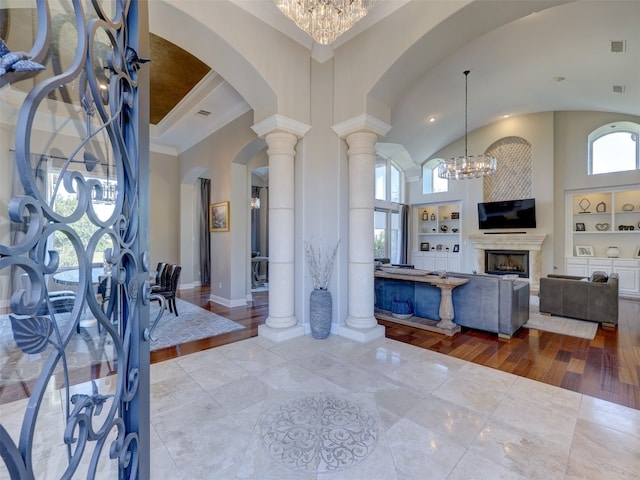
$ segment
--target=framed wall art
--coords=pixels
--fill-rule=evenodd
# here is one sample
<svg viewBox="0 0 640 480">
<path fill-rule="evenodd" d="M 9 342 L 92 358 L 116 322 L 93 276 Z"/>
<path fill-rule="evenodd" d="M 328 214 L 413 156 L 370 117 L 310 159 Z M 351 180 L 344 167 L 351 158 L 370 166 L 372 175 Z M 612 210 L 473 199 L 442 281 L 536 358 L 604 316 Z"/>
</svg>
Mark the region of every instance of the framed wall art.
<svg viewBox="0 0 640 480">
<path fill-rule="evenodd" d="M 225 232 L 230 230 L 230 220 L 229 201 L 212 204 L 211 203 L 209 213 L 210 231 L 212 232 Z"/>
</svg>

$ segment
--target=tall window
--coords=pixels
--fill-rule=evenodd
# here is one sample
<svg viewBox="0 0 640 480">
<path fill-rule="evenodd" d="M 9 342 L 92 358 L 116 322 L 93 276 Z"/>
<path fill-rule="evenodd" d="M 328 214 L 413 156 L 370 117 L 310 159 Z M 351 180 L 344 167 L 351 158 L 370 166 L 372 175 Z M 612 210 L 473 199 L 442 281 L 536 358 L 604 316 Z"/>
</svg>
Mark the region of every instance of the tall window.
<svg viewBox="0 0 640 480">
<path fill-rule="evenodd" d="M 374 258 L 390 258 L 392 262 L 398 263 L 399 259 L 400 217 L 399 212 L 400 204 L 403 200 L 404 192 L 403 186 L 404 182 L 404 174 L 401 169 L 390 160 L 379 156 L 376 159 L 375 176 L 374 247 Z"/>
<path fill-rule="evenodd" d="M 58 183 L 58 187 L 53 208 L 55 212 L 65 216 L 70 215 L 77 207 L 78 199 L 76 194 L 67 192 L 62 185 L 60 177 L 60 165 L 64 160 L 60 158 L 51 158 L 36 167 L 40 170 L 46 179 L 46 187 L 47 197 L 51 197 Z M 115 184 L 114 179 L 102 175 L 83 172 L 85 179 L 89 181 L 97 181 L 103 186 L 103 201 L 93 200 L 93 209 L 98 219 L 104 222 L 111 216 L 115 207 Z M 67 236 L 61 232 L 57 232 L 53 235 L 54 241 L 50 248 L 58 252 L 60 267 L 72 267 L 78 265 L 77 253 Z M 90 239 L 99 228 L 85 214 L 72 224 L 76 232 L 80 237 L 83 244 L 87 245 Z M 102 264 L 104 257 L 104 250 L 112 246 L 112 242 L 108 236 L 102 236 L 98 242 L 92 260 L 93 264 Z"/>
<path fill-rule="evenodd" d="M 374 214 L 374 258 L 389 258 L 392 263 L 400 263 L 400 247 L 399 243 L 400 235 L 400 215 L 398 211 L 382 210 L 375 209 Z"/>
<path fill-rule="evenodd" d="M 636 170 L 640 170 L 640 144 L 638 140 L 640 133 L 640 125 L 632 122 L 623 121 L 604 125 L 593 131 L 588 138 L 588 152 L 589 156 L 588 171 L 589 175 Z"/>
<path fill-rule="evenodd" d="M 387 159 L 377 156 L 375 170 L 375 200 L 399 203 L 403 194 L 402 189 L 402 185 L 403 175 L 400 169 L 394 163 Z"/>
<path fill-rule="evenodd" d="M 437 167 L 441 160 L 442 159 L 436 158 L 424 163 L 422 168 L 423 178 L 423 194 L 446 192 L 448 191 L 448 180 L 440 178 L 437 174 Z"/>
</svg>

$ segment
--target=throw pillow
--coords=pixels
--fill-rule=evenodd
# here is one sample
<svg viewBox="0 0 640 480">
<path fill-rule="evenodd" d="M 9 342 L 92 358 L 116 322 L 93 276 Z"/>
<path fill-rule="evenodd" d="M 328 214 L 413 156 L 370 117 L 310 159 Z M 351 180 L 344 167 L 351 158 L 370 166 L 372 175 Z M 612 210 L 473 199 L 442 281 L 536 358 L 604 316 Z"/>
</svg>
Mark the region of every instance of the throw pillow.
<svg viewBox="0 0 640 480">
<path fill-rule="evenodd" d="M 608 280 L 608 275 L 606 272 L 602 271 L 594 271 L 591 276 L 590 281 L 593 282 L 597 282 L 606 283 Z"/>
</svg>

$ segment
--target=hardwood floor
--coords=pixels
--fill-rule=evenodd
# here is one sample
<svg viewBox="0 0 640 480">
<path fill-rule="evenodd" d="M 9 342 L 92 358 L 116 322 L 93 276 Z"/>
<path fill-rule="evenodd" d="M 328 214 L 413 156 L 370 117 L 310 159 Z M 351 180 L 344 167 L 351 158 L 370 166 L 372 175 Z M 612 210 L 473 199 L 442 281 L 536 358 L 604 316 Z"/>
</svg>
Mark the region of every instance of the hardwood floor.
<svg viewBox="0 0 640 480">
<path fill-rule="evenodd" d="M 157 362 L 169 359 L 245 339 L 257 336 L 259 325 L 264 323 L 268 315 L 268 291 L 253 293 L 253 301 L 250 305 L 239 307 L 226 307 L 217 303 L 209 302 L 210 292 L 209 287 L 199 287 L 192 289 L 179 290 L 178 295 L 181 299 L 236 322 L 247 328 L 212 337 L 193 341 L 179 345 L 156 350 L 151 352 L 151 363 Z"/>
<path fill-rule="evenodd" d="M 542 382 L 571 390 L 640 410 L 640 301 L 621 300 L 619 322 L 617 329 L 598 328 L 595 339 L 590 340 L 522 328 L 509 340 L 501 340 L 494 334 L 464 328 L 460 334 L 450 337 L 386 321 L 380 321 L 386 328 L 386 337 Z M 209 301 L 209 287 L 180 290 L 178 297 L 243 325 L 244 329 L 151 352 L 151 363 L 157 362 L 249 338 L 257 335 L 258 327 L 268 317 L 268 292 L 255 293 L 253 303 L 247 306 L 230 308 Z M 0 404 L 29 396 L 33 381 L 0 389 Z M 91 369 L 94 378 L 109 374 L 109 369 Z M 85 377 L 77 381 L 87 381 Z"/>
<path fill-rule="evenodd" d="M 619 325 L 615 330 L 599 327 L 595 338 L 591 340 L 521 328 L 511 340 L 501 340 L 494 334 L 463 328 L 462 332 L 454 337 L 450 337 L 386 321 L 380 321 L 386 328 L 386 337 L 521 376 L 634 408 L 640 410 L 640 300 L 620 300 Z M 268 314 L 268 293 L 264 292 L 254 294 L 254 304 L 250 306 L 230 308 L 208 302 L 209 289 L 204 287 L 181 291 L 179 297 L 244 325 L 247 329 L 158 351 L 152 353 L 152 362 L 159 361 L 251 337 L 257 335 L 257 326 L 264 322 Z"/>
</svg>

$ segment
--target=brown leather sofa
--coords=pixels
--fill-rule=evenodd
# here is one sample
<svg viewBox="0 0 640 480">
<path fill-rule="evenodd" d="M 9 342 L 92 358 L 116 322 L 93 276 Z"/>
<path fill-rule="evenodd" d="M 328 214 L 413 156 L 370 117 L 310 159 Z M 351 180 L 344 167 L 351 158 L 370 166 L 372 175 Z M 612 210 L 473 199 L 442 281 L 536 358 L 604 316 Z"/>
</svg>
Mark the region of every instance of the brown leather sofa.
<svg viewBox="0 0 640 480">
<path fill-rule="evenodd" d="M 618 322 L 618 277 L 616 273 L 608 274 L 608 279 L 604 282 L 590 281 L 578 276 L 549 275 L 540 279 L 539 299 L 540 303 L 540 312 L 555 315 L 597 322 L 610 326 L 615 326 Z"/>
</svg>

